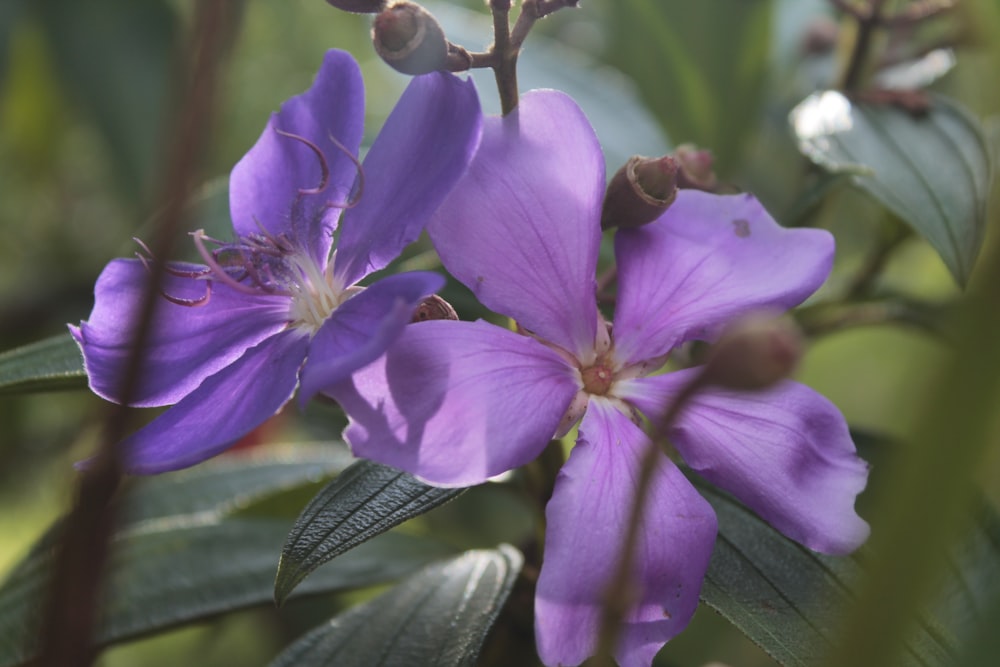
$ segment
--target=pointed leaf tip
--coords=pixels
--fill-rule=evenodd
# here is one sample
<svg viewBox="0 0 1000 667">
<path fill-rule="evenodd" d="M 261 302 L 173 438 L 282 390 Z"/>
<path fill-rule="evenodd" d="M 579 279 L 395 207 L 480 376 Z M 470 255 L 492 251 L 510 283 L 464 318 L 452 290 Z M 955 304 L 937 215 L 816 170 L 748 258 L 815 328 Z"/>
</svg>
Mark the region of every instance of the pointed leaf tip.
<svg viewBox="0 0 1000 667">
<path fill-rule="evenodd" d="M 274 584 L 274 601 L 280 607 L 299 583 L 320 566 L 335 557 L 409 519 L 429 511 L 462 493 L 464 489 L 431 487 L 402 471 L 369 461 L 358 461 L 322 489 L 308 504 L 297 519 L 283 546 Z"/>
</svg>

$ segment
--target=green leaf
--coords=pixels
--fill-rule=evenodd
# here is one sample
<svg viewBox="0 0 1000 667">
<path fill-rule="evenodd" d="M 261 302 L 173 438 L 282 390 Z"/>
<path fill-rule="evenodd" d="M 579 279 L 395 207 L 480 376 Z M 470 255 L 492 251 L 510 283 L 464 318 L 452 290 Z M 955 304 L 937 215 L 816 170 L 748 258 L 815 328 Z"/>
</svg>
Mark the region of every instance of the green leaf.
<svg viewBox="0 0 1000 667">
<path fill-rule="evenodd" d="M 170 474 L 138 482 L 131 496 L 136 502 L 133 510 L 122 512 L 122 523 L 113 536 L 109 579 L 103 620 L 95 638 L 101 646 L 249 606 L 267 604 L 271 599 L 275 558 L 288 528 L 289 520 L 240 512 L 241 508 L 294 487 L 314 484 L 321 478 L 341 469 L 345 463 L 343 449 L 303 447 L 301 451 L 283 448 L 259 456 L 227 457 L 190 471 Z M 434 541 L 400 534 L 388 534 L 359 547 L 313 577 L 298 590 L 306 594 L 360 587 L 396 579 L 453 551 Z M 44 595 L 53 556 L 50 548 L 36 548 L 17 566 L 0 589 L 0 667 L 21 664 L 32 657 L 39 619 L 38 609 Z M 42 541 L 51 543 L 51 535 Z"/>
<path fill-rule="evenodd" d="M 0 393 L 18 393 L 87 388 L 87 379 L 79 347 L 70 335 L 66 333 L 11 350 L 0 354 Z"/>
<path fill-rule="evenodd" d="M 437 667 L 460 667 L 473 665 L 488 631 L 494 622 L 516 579 L 522 564 L 522 555 L 512 547 L 503 544 L 496 550 L 469 551 L 454 559 L 427 567 L 388 592 L 345 613 L 302 637 L 276 658 L 271 667 L 322 667 L 335 664 L 339 667 L 411 667 L 415 665 L 433 665 Z"/>
<path fill-rule="evenodd" d="M 887 208 L 909 224 L 934 247 L 960 285 L 967 284 L 982 243 L 986 224 L 986 209 L 992 177 L 991 159 L 980 125 L 962 107 L 942 96 L 931 96 L 932 106 L 925 115 L 915 116 L 893 106 L 851 102 L 838 91 L 826 91 L 812 94 L 791 112 L 790 121 L 801 151 L 815 163 L 830 171 L 850 174 L 854 182 Z"/>
<path fill-rule="evenodd" d="M 717 169 L 724 173 L 733 168 L 747 134 L 757 121 L 770 47 L 772 2 L 765 0 L 717 0 L 713 2 L 663 2 L 659 0 L 619 0 L 609 15 L 612 31 L 612 44 L 608 51 L 611 61 L 635 80 L 646 101 L 675 143 L 692 142 L 711 149 L 716 157 Z"/>
<path fill-rule="evenodd" d="M 702 600 L 721 614 L 781 664 L 808 667 L 820 664 L 837 642 L 847 604 L 853 600 L 862 575 L 865 550 L 850 557 L 833 557 L 815 553 L 785 538 L 734 499 L 699 480 L 694 480 L 701 493 L 711 502 L 719 517 L 720 531 L 702 591 Z M 926 667 L 954 665 L 960 648 L 989 620 L 986 610 L 1000 593 L 1000 521 L 994 512 L 984 509 L 976 526 L 953 552 L 941 590 L 909 638 L 902 664 Z"/>
<path fill-rule="evenodd" d="M 280 606 L 297 585 L 322 564 L 368 540 L 411 518 L 424 513 L 459 495 L 464 489 L 432 487 L 422 483 L 407 473 L 370 461 L 358 461 L 320 491 L 300 514 L 283 547 L 274 586 L 274 598 Z"/>
</svg>

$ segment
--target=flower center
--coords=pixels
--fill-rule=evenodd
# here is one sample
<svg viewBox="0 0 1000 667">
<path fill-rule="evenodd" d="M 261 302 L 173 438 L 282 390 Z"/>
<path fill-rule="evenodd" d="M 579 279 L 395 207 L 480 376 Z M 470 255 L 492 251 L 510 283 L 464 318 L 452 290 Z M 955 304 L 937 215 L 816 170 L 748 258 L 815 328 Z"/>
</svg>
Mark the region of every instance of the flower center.
<svg viewBox="0 0 1000 667">
<path fill-rule="evenodd" d="M 362 288 L 354 287 L 342 289 L 332 274 L 332 262 L 327 266 L 327 271 L 322 271 L 312 258 L 303 254 L 289 256 L 289 262 L 292 274 L 298 278 L 289 281 L 286 287 L 292 299 L 289 314 L 293 326 L 308 331 L 310 335 L 314 334 L 338 307 Z"/>
<path fill-rule="evenodd" d="M 313 335 L 340 305 L 364 288 L 356 286 L 344 288 L 334 276 L 332 256 L 324 270 L 312 255 L 291 243 L 284 235 L 254 234 L 240 238 L 236 243 L 225 243 L 206 237 L 201 229 L 193 234 L 196 246 L 208 266 L 204 272 L 192 276 L 221 282 L 241 292 L 266 296 L 280 296 L 290 299 L 288 315 L 290 325 Z M 219 245 L 213 251 L 205 247 L 205 240 Z"/>
<path fill-rule="evenodd" d="M 595 365 L 585 368 L 581 370 L 581 375 L 584 385 L 583 390 L 587 393 L 593 395 L 607 395 L 615 379 L 615 375 L 613 370 L 602 357 Z"/>
</svg>

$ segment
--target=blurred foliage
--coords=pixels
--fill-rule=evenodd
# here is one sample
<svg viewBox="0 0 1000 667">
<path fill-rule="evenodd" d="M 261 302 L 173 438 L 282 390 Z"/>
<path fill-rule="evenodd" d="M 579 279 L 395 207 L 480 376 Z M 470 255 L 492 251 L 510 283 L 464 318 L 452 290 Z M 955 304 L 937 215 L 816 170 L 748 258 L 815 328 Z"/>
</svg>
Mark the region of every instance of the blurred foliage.
<svg viewBox="0 0 1000 667">
<path fill-rule="evenodd" d="M 838 252 L 833 277 L 810 304 L 819 307 L 853 289 L 856 278 L 900 225 L 870 198 L 841 181 L 826 181 L 798 152 L 786 119 L 791 108 L 811 92 L 837 84 L 856 31 L 821 0 L 707 0 L 681 3 L 650 0 L 592 0 L 543 20 L 528 42 L 521 66 L 522 86 L 566 88 L 592 117 L 612 170 L 631 153 L 659 154 L 671 145 L 690 141 L 713 150 L 720 179 L 732 190 L 753 190 L 781 222 L 825 227 L 837 236 Z M 80 321 L 91 310 L 93 281 L 107 260 L 133 252 L 130 237 L 149 235 L 172 119 L 179 66 L 194 4 L 184 0 L 6 1 L 0 4 L 0 333 L 0 351 L 66 332 L 63 323 Z M 798 376 L 836 402 L 853 425 L 895 437 L 915 460 L 937 473 L 924 487 L 899 494 L 971 488 L 971 476 L 995 502 L 1000 500 L 1000 426 L 995 393 L 979 397 L 976 429 L 944 428 L 959 412 L 940 413 L 941 432 L 915 420 L 957 387 L 975 393 L 977 384 L 948 377 L 948 344 L 916 326 L 890 325 L 841 328 L 816 337 Z M 368 18 L 335 11 L 321 0 L 245 3 L 242 24 L 224 70 L 210 149 L 203 169 L 204 197 L 191 208 L 191 227 L 227 229 L 225 175 L 258 136 L 270 111 L 308 85 L 326 48 L 349 49 L 362 63 L 368 98 L 367 138 L 372 138 L 407 80 L 378 62 L 368 43 Z M 101 400 L 79 391 L 0 398 L 0 571 L 5 571 L 70 500 L 74 461 L 88 454 L 102 411 Z M 294 638 L 347 604 L 347 599 L 329 597 L 278 614 L 267 608 L 109 650 L 101 661 L 108 667 L 135 664 L 263 665 Z M 947 39 L 954 43 L 957 66 L 931 86 L 988 121 L 1000 113 L 1000 89 L 989 84 L 1000 67 L 1000 1 L 968 0 L 939 29 L 908 37 L 910 45 Z M 960 293 L 943 262 L 923 240 L 906 235 L 885 259 L 884 270 L 864 288 L 864 299 L 902 298 L 937 304 L 954 301 Z M 513 521 L 503 539 L 515 539 L 530 523 L 522 502 L 490 486 L 410 524 L 407 530 L 444 532 L 455 546 L 493 546 L 496 534 L 485 530 L 483 517 Z M 689 629 L 661 654 L 662 664 L 695 667 L 713 660 L 746 667 L 775 664 L 712 612 L 702 609 Z M 490 41 L 481 0 L 450 2 L 426 2 L 465 46 L 478 49 Z M 286 440 L 328 438 L 340 430 L 340 416 L 326 406 L 313 406 L 301 416 L 291 411 L 270 426 L 266 437 Z M 970 279 L 986 308 L 1000 299 L 981 266 L 1000 262 L 996 213 L 989 216 L 986 249 Z M 991 665 L 996 635 L 982 630 L 961 665 Z M 963 467 L 933 466 L 958 451 L 949 436 L 975 438 Z M 447 292 L 466 319 L 480 314 L 461 287 L 452 285 Z M 1000 369 L 973 348 L 971 370 L 996 377 Z M 409 267 L 435 264 L 425 244 L 403 258 Z M 476 78 L 486 108 L 497 108 L 489 76 Z M 986 121 L 994 159 L 1000 134 Z M 951 538 L 934 532 L 937 549 Z M 1000 619 L 1000 601 L 986 612 Z M 920 430 L 939 435 L 933 443 Z"/>
</svg>

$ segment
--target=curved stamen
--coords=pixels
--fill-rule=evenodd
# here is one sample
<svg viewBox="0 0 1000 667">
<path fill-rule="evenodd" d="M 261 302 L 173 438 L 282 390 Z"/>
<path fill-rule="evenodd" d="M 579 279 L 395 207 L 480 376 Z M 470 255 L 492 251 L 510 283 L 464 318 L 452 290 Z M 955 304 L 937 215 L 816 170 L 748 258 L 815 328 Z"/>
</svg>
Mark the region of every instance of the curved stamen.
<svg viewBox="0 0 1000 667">
<path fill-rule="evenodd" d="M 234 280 L 216 260 L 211 252 L 205 246 L 204 241 L 206 237 L 203 230 L 198 230 L 191 233 L 196 247 L 199 253 L 214 275 L 216 279 L 237 291 L 246 294 L 255 295 L 260 294 L 258 290 Z M 276 290 L 274 293 L 289 296 L 291 295 L 288 293 Z M 249 270 L 252 265 L 248 261 L 245 268 Z"/>
<path fill-rule="evenodd" d="M 363 193 L 365 180 L 365 175 L 363 166 L 357 157 L 331 134 L 328 134 L 328 138 L 334 145 L 339 150 L 354 164 L 357 174 L 356 181 L 357 187 L 352 187 L 348 200 L 345 204 L 339 206 L 332 203 L 328 203 L 327 207 L 348 209 L 352 208 L 358 204 Z"/>
<path fill-rule="evenodd" d="M 152 259 L 154 256 L 151 250 L 146 243 L 137 237 L 132 237 L 132 240 L 139 246 L 142 251 L 144 251 L 147 259 Z M 139 257 L 139 252 L 135 254 Z M 140 260 L 144 258 L 140 256 Z"/>
<path fill-rule="evenodd" d="M 205 293 L 202 297 L 195 299 L 186 299 L 173 296 L 160 289 L 161 296 L 170 302 L 180 306 L 189 307 L 199 307 L 208 303 L 211 297 L 212 285 L 212 281 L 205 281 L 206 289 Z"/>
<path fill-rule="evenodd" d="M 188 307 L 199 307 L 208 303 L 211 295 L 211 280 L 206 283 L 206 290 L 204 295 L 196 299 L 187 299 L 173 296 L 161 288 L 159 292 L 162 297 L 173 304 Z M 162 268 L 167 274 L 182 278 L 201 278 L 212 272 L 209 268 L 194 270 L 182 270 L 173 267 L 168 263 Z M 133 237 L 133 239 L 146 254 L 136 252 L 135 254 L 148 273 L 152 273 L 151 261 L 155 261 L 153 254 L 147 245 L 140 239 Z"/>
<path fill-rule="evenodd" d="M 211 270 L 206 267 L 198 270 L 182 270 L 174 267 L 167 263 L 164 268 L 165 272 L 172 276 L 184 278 L 201 278 L 211 274 Z"/>
<path fill-rule="evenodd" d="M 313 151 L 319 161 L 321 170 L 321 179 L 319 185 L 311 189 L 298 189 L 299 194 L 318 194 L 324 191 L 328 185 L 329 177 L 329 170 L 326 159 L 321 149 L 308 139 L 299 135 L 287 132 L 274 127 L 276 133 L 284 137 L 299 141 Z"/>
<path fill-rule="evenodd" d="M 211 270 L 207 268 L 185 270 L 177 268 L 169 263 L 164 263 L 163 270 L 168 274 L 176 277 L 185 278 L 201 278 L 210 274 Z M 134 236 L 133 239 L 140 247 L 145 254 L 138 252 L 135 253 L 136 258 L 142 263 L 147 272 L 152 273 L 152 267 L 151 262 L 156 261 L 155 257 L 149 248 L 144 242 Z"/>
<path fill-rule="evenodd" d="M 252 245 L 254 250 L 266 254 L 276 257 L 280 257 L 284 254 L 294 252 L 295 249 L 289 239 L 284 233 L 276 235 L 266 228 L 260 220 L 254 217 L 254 222 L 258 228 L 261 237 L 249 236 L 242 240 L 248 245 Z"/>
</svg>

